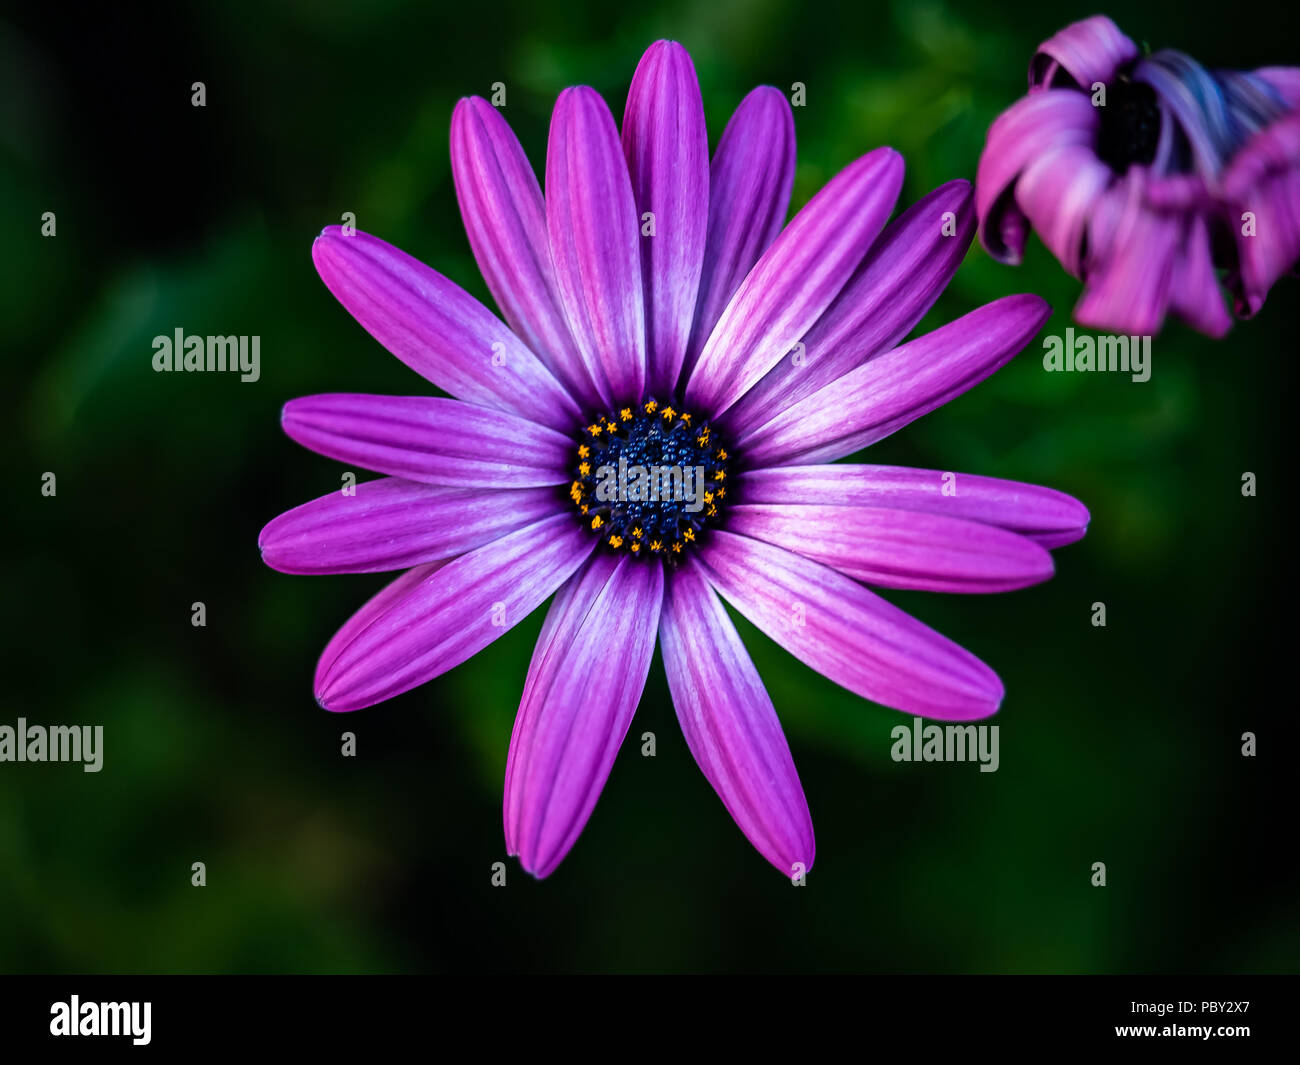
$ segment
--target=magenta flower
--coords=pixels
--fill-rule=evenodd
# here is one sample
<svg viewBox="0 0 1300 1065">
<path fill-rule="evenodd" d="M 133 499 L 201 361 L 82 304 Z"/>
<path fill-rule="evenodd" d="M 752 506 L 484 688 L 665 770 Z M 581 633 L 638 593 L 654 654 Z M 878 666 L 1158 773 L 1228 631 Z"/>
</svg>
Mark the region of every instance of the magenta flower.
<svg viewBox="0 0 1300 1065">
<path fill-rule="evenodd" d="M 1300 68 L 1265 68 L 1253 72 L 1209 71 L 1184 54 L 1166 50 L 1147 56 L 1106 17 L 1096 16 L 1066 27 L 1040 46 L 1029 67 L 1029 93 L 992 123 L 977 173 L 976 204 L 982 244 L 999 261 L 1019 263 L 1030 225 L 1066 269 L 1085 283 L 1074 317 L 1085 326 L 1127 334 L 1154 335 L 1170 311 L 1209 336 L 1222 337 L 1232 325 L 1220 288 L 1220 269 L 1239 315 L 1256 314 L 1274 282 L 1300 261 Z"/>
<path fill-rule="evenodd" d="M 321 454 L 389 476 L 310 502 L 271 521 L 259 540 L 267 564 L 293 574 L 407 570 L 359 611 L 326 646 L 315 675 L 316 697 L 327 710 L 354 710 L 390 698 L 461 664 L 554 595 L 527 674 L 505 771 L 504 821 L 507 846 L 536 877 L 548 876 L 574 844 L 600 794 L 646 683 L 657 634 L 676 711 L 690 750 L 738 825 L 763 856 L 788 876 L 813 865 L 814 835 L 801 784 L 771 701 L 718 595 L 810 667 L 865 698 L 918 715 L 970 721 L 996 712 L 1004 690 L 989 667 L 863 586 L 983 593 L 1018 588 L 1052 575 L 1050 549 L 1082 537 L 1089 515 L 1077 501 L 1050 489 L 981 477 L 891 467 L 832 464 L 954 398 L 1004 364 L 1039 330 L 1049 310 L 1037 296 L 1009 296 L 898 348 L 955 273 L 974 232 L 968 184 L 945 184 L 888 224 L 904 166 L 892 149 L 872 151 L 843 170 L 783 229 L 795 169 L 792 110 L 777 89 L 755 88 L 732 116 L 710 164 L 701 95 L 689 54 L 665 41 L 648 49 L 632 81 L 621 138 L 607 106 L 589 87 L 563 91 L 553 111 L 544 198 L 522 149 L 498 111 L 479 98 L 461 100 L 452 116 L 451 149 L 456 188 L 473 252 L 510 328 L 446 278 L 375 237 L 328 228 L 313 244 L 314 263 L 332 293 L 376 340 L 452 398 L 321 395 L 288 402 L 282 421 L 290 437 Z M 601 493 L 611 468 L 699 470 L 693 493 Z"/>
</svg>

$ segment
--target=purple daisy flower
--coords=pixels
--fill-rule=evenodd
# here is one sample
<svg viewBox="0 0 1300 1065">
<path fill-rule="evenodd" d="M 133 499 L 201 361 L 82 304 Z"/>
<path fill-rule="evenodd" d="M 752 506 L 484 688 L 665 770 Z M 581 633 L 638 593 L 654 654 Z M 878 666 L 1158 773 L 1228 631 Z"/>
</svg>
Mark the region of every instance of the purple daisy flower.
<svg viewBox="0 0 1300 1065">
<path fill-rule="evenodd" d="M 1207 336 L 1222 337 L 1232 325 L 1220 287 L 1220 270 L 1240 316 L 1256 314 L 1274 282 L 1300 261 L 1300 68 L 1265 68 L 1253 72 L 1209 71 L 1183 53 L 1167 50 L 1144 56 L 1108 17 L 1096 16 L 1066 27 L 1040 46 L 1029 67 L 1029 93 L 992 123 L 978 169 L 975 198 L 981 241 L 990 254 L 1004 262 L 1019 263 L 1030 226 L 1070 273 L 1085 283 L 1074 317 L 1089 327 L 1142 336 L 1158 332 L 1170 310 Z"/>
<path fill-rule="evenodd" d="M 899 347 L 955 273 L 975 230 L 968 184 L 942 185 L 889 224 L 904 166 L 892 149 L 872 151 L 843 170 L 783 228 L 795 170 L 792 110 L 777 89 L 755 88 L 732 116 L 710 164 L 701 95 L 689 54 L 678 44 L 659 41 L 644 54 L 631 86 L 621 137 L 602 97 L 583 86 L 562 92 L 552 116 L 544 194 L 502 115 L 481 98 L 462 99 L 452 115 L 451 150 L 456 188 L 472 250 L 509 327 L 446 278 L 375 237 L 328 228 L 314 243 L 313 260 L 328 289 L 379 343 L 453 398 L 321 395 L 288 402 L 282 422 L 291 438 L 324 455 L 388 475 L 308 503 L 273 520 L 259 538 L 265 562 L 289 574 L 407 570 L 351 618 L 325 648 L 314 678 L 318 701 L 336 712 L 367 707 L 426 682 L 472 656 L 554 595 L 527 674 L 505 770 L 504 823 L 508 848 L 534 876 L 548 876 L 574 844 L 599 796 L 645 685 L 657 637 L 676 711 L 691 752 L 738 825 L 764 857 L 788 876 L 813 865 L 814 835 L 801 784 L 772 703 L 722 603 L 723 599 L 810 667 L 865 698 L 915 714 L 963 722 L 996 712 L 1004 689 L 988 666 L 863 586 L 978 593 L 1020 588 L 1051 576 L 1051 549 L 1082 537 L 1089 514 L 1075 499 L 1049 489 L 990 478 L 881 466 L 832 464 L 957 396 L 1009 360 L 1041 328 L 1049 309 L 1037 296 L 1009 296 Z M 695 493 L 601 493 L 612 468 L 696 470 Z"/>
</svg>

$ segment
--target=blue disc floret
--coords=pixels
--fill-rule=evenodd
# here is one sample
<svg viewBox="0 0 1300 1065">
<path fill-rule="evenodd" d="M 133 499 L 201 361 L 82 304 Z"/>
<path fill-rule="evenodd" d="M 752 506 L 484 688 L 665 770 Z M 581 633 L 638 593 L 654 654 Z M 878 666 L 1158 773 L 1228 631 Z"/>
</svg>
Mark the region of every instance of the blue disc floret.
<svg viewBox="0 0 1300 1065">
<path fill-rule="evenodd" d="M 581 430 L 569 492 L 586 528 L 610 550 L 642 558 L 661 557 L 675 562 L 697 544 L 708 527 L 716 524 L 727 496 L 730 455 L 714 426 L 689 412 L 651 398 L 639 404 L 623 406 L 594 419 Z"/>
</svg>

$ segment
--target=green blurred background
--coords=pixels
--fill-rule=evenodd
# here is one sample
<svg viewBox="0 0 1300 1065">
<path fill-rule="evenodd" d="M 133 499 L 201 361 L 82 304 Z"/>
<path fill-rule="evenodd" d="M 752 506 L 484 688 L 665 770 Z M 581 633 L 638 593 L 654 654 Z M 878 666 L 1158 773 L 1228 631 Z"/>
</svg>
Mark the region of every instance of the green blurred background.
<svg viewBox="0 0 1300 1065">
<path fill-rule="evenodd" d="M 345 213 L 488 300 L 459 221 L 446 148 L 455 99 L 507 84 L 507 116 L 540 169 L 552 99 L 566 84 L 589 83 L 619 115 L 640 51 L 664 35 L 684 42 L 696 60 L 714 144 L 733 108 L 752 85 L 805 83 L 794 209 L 847 162 L 881 143 L 907 157 L 906 203 L 949 178 L 972 177 L 989 121 L 1020 95 L 1035 44 L 1091 6 L 1012 3 L 536 3 L 233 2 L 115 9 L 87 22 L 49 4 L 0 17 L 0 192 L 9 244 L 0 301 L 7 499 L 3 725 L 17 719 L 105 726 L 105 769 L 0 763 L 0 972 L 456 971 L 460 970 L 1117 972 L 1294 971 L 1300 947 L 1296 899 L 1291 672 L 1288 410 L 1294 381 L 1296 283 L 1279 284 L 1261 315 L 1215 344 L 1173 323 L 1155 343 L 1152 379 L 1043 373 L 1038 342 L 990 381 L 872 450 L 872 460 L 1016 478 L 1062 488 L 1091 506 L 1090 536 L 1057 554 L 1057 578 L 1034 589 L 990 598 L 889 593 L 890 598 L 984 658 L 1005 680 L 1000 770 L 891 762 L 889 729 L 908 718 L 844 693 L 740 622 L 785 725 L 817 827 L 818 859 L 806 889 L 796 891 L 750 848 L 689 758 L 656 661 L 632 733 L 656 732 L 656 759 L 627 742 L 586 832 L 555 876 L 536 883 L 509 860 L 507 888 L 491 887 L 491 864 L 504 858 L 499 799 L 511 724 L 542 611 L 452 673 L 386 704 L 343 717 L 321 711 L 310 693 L 315 658 L 331 633 L 386 577 L 285 577 L 260 565 L 256 533 L 280 511 L 339 487 L 342 467 L 294 446 L 278 429 L 282 402 L 318 391 L 423 392 L 422 382 L 358 328 L 319 282 L 308 255 L 313 235 Z M 1114 11 L 1129 35 L 1233 68 L 1297 61 L 1297 7 L 1160 0 Z M 1064 330 L 1077 288 L 1035 239 L 1021 269 L 999 267 L 976 247 L 923 329 L 1012 291 L 1038 291 L 1057 309 L 1047 332 Z M 180 326 L 189 333 L 261 335 L 262 380 L 151 372 L 151 338 Z M 341 731 L 356 731 L 360 757 L 339 757 Z M 1259 734 L 1258 758 L 1240 756 L 1244 730 Z M 208 887 L 190 887 L 191 862 L 207 863 Z M 1258 498 L 1241 497 L 1242 471 L 1258 474 Z M 40 237 L 43 211 L 57 212 L 57 238 Z M 207 108 L 189 106 L 194 80 L 207 83 Z M 191 627 L 191 602 L 207 603 L 207 628 Z M 1090 886 L 1092 862 L 1107 863 L 1108 887 Z M 58 474 L 56 498 L 39 494 L 44 470 Z M 1089 624 L 1094 601 L 1107 603 L 1107 628 Z"/>
</svg>

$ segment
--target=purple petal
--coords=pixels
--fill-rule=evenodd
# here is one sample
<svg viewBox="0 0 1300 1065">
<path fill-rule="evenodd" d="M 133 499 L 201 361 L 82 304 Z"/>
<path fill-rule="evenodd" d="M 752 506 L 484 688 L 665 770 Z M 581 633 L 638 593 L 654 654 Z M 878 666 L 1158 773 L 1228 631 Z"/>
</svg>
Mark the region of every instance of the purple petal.
<svg viewBox="0 0 1300 1065">
<path fill-rule="evenodd" d="M 1300 109 L 1300 67 L 1267 67 L 1257 69 L 1254 73 L 1263 81 L 1274 89 L 1289 110 Z"/>
<path fill-rule="evenodd" d="M 1090 228 L 1090 245 L 1085 266 L 1086 286 L 1074 310 L 1076 322 L 1097 330 L 1134 335 L 1153 335 L 1160 330 L 1170 303 L 1174 264 L 1183 227 L 1180 214 L 1152 209 L 1145 201 L 1146 170 L 1134 165 L 1123 180 L 1098 198 Z"/>
<path fill-rule="evenodd" d="M 317 669 L 317 700 L 329 710 L 352 710 L 378 703 L 418 686 L 471 657 L 522 620 L 574 572 L 593 549 L 595 542 L 566 512 L 528 526 L 459 557 L 426 577 L 404 597 L 394 602 Z"/>
<path fill-rule="evenodd" d="M 1187 218 L 1183 249 L 1174 262 L 1170 288 L 1172 309 L 1182 318 L 1204 334 L 1220 339 L 1231 329 L 1232 321 L 1225 304 L 1214 263 L 1208 226 L 1203 215 L 1194 214 Z"/>
<path fill-rule="evenodd" d="M 1292 114 L 1278 121 L 1249 140 L 1231 164 L 1223 178 L 1224 193 L 1230 204 L 1229 221 L 1237 248 L 1238 266 L 1227 279 L 1235 297 L 1238 313 L 1251 316 L 1260 310 L 1272 285 L 1300 261 L 1300 115 Z M 1246 211 L 1254 214 L 1254 236 L 1246 236 L 1242 216 Z"/>
<path fill-rule="evenodd" d="M 746 472 L 739 476 L 739 496 L 748 504 L 827 504 L 857 507 L 886 507 L 948 516 L 1006 528 L 1051 549 L 1079 540 L 1085 534 L 1090 518 L 1087 508 L 1066 493 L 1030 484 L 962 473 L 891 466 L 856 464 L 775 467 Z"/>
<path fill-rule="evenodd" d="M 972 720 L 996 713 L 1004 692 L 996 675 L 974 656 L 842 574 L 783 549 L 723 531 L 715 531 L 698 553 L 709 579 L 728 602 L 768 636 L 813 669 L 860 696 L 905 712 L 947 720 Z"/>
<path fill-rule="evenodd" d="M 565 468 L 573 462 L 573 442 L 556 431 L 514 415 L 450 399 L 422 396 L 387 396 L 360 394 L 321 394 L 292 400 L 283 407 L 282 424 L 287 434 L 298 443 L 328 457 L 371 470 L 424 483 L 468 487 L 510 488 L 563 484 L 569 479 Z"/>
<path fill-rule="evenodd" d="M 806 801 L 788 745 L 773 706 L 758 673 L 726 611 L 695 563 L 680 567 L 670 577 L 659 627 L 663 660 L 677 716 L 692 755 L 740 829 L 760 853 L 786 877 L 812 868 L 815 852 L 813 828 Z"/>
<path fill-rule="evenodd" d="M 394 478 L 356 484 L 351 495 L 338 490 L 279 515 L 264 528 L 258 539 L 264 562 L 278 571 L 299 574 L 352 573 L 388 571 L 459 555 L 565 510 L 565 503 L 552 489 L 531 488 L 490 491 L 432 486 Z"/>
<path fill-rule="evenodd" d="M 654 217 L 654 235 L 641 237 L 641 268 L 645 294 L 648 387 L 653 394 L 671 395 L 679 376 L 691 330 L 703 262 L 709 211 L 709 167 L 708 140 L 700 88 L 690 56 L 680 44 L 660 40 L 646 51 L 632 80 L 621 133 L 639 218 L 650 212 Z"/>
<path fill-rule="evenodd" d="M 376 340 L 423 377 L 459 399 L 518 414 L 544 425 L 566 428 L 581 421 L 581 412 L 552 374 L 514 334 L 474 298 L 430 268 L 383 241 L 359 231 L 346 237 L 339 226 L 330 226 L 313 242 L 313 260 L 320 276 L 335 297 Z"/>
<path fill-rule="evenodd" d="M 1052 557 L 1045 548 L 1024 537 L 990 525 L 935 514 L 897 509 L 842 505 L 744 504 L 728 510 L 727 530 L 770 543 L 829 566 L 857 580 L 884 587 L 955 593 L 987 593 L 1014 590 L 1044 581 L 1053 575 Z"/>
<path fill-rule="evenodd" d="M 838 174 L 800 211 L 741 284 L 703 349 L 685 391 L 686 405 L 717 418 L 794 347 L 845 285 L 889 217 L 901 186 L 904 162 L 891 148 L 881 148 L 855 161 Z"/>
<path fill-rule="evenodd" d="M 882 232 L 853 278 L 804 337 L 798 359 L 788 354 L 732 408 L 727 417 L 728 426 L 736 433 L 760 426 L 782 409 L 820 389 L 881 351 L 890 349 L 916 327 L 955 274 L 969 246 L 974 229 L 970 183 L 958 180 L 940 187 L 909 208 Z"/>
<path fill-rule="evenodd" d="M 769 85 L 754 88 L 738 106 L 722 135 L 711 164 L 708 228 L 698 301 L 684 371 L 689 372 L 725 309 L 750 270 L 776 238 L 785 223 L 795 175 L 795 133 L 792 109 L 784 94 Z"/>
<path fill-rule="evenodd" d="M 1093 16 L 1065 27 L 1042 44 L 1030 65 L 1029 82 L 1031 87 L 1050 86 L 1058 69 L 1062 69 L 1082 88 L 1089 89 L 1094 82 L 1109 82 L 1123 65 L 1135 59 L 1139 55 L 1137 46 L 1121 32 L 1113 21 L 1105 16 Z"/>
<path fill-rule="evenodd" d="M 579 350 L 605 405 L 639 399 L 644 391 L 646 367 L 644 302 L 640 260 L 640 228 L 630 178 L 614 122 L 603 99 L 589 87 L 564 89 L 553 111 L 547 157 L 546 198 L 548 233 L 560 296 Z"/>
<path fill-rule="evenodd" d="M 532 659 L 512 738 L 506 774 L 503 815 L 508 853 L 519 855 L 523 868 L 540 878 L 549 875 L 573 846 L 592 812 L 630 724 L 648 674 L 663 595 L 662 566 L 602 554 L 595 556 L 554 601 Z"/>
<path fill-rule="evenodd" d="M 451 161 L 457 196 L 471 248 L 488 287 L 512 330 L 530 347 L 570 393 L 589 406 L 597 400 L 594 386 L 573 338 L 558 294 L 546 225 L 545 204 L 537 178 L 512 130 L 499 111 L 482 98 L 472 97 L 458 101 L 451 122 Z"/>
<path fill-rule="evenodd" d="M 805 464 L 835 460 L 877 441 L 962 394 L 1010 360 L 1038 331 L 1050 315 L 1049 305 L 1035 295 L 1015 295 L 992 302 L 948 324 L 879 356 L 782 412 L 755 432 L 736 441 L 749 466 Z"/>
<path fill-rule="evenodd" d="M 1133 79 L 1153 88 L 1160 103 L 1162 123 L 1162 142 L 1170 142 L 1164 130 L 1177 130 L 1185 139 L 1197 171 L 1205 177 L 1213 177 L 1223 169 L 1223 160 L 1234 136 L 1228 101 L 1213 75 L 1196 61 L 1179 52 L 1161 51 L 1147 57 L 1134 67 Z M 1157 163 L 1163 158 L 1157 154 Z"/>
<path fill-rule="evenodd" d="M 1215 75 L 1189 56 L 1170 50 L 1164 50 L 1143 58 L 1132 71 L 1133 81 L 1149 85 L 1159 100 L 1161 119 L 1161 145 L 1153 162 L 1153 170 L 1162 174 L 1171 167 L 1174 133 L 1178 135 L 1181 152 L 1190 154 L 1191 170 L 1209 180 L 1217 176 L 1242 139 L 1243 131 L 1258 121 L 1257 107 L 1281 108 L 1270 89 L 1248 75 L 1231 72 Z"/>
<path fill-rule="evenodd" d="M 1050 146 L 1058 150 L 1073 145 L 1093 146 L 1099 119 L 1088 95 L 1063 89 L 1034 93 L 1020 99 L 998 117 L 989 128 L 986 143 L 978 165 L 975 194 L 980 240 L 991 256 L 1005 263 L 1019 263 L 1023 254 L 1026 231 L 1025 215 L 1015 203 L 1015 185 L 1022 172 Z"/>
<path fill-rule="evenodd" d="M 1040 157 L 1027 166 L 1018 181 L 1015 196 L 1018 207 L 1025 214 L 1043 242 L 1074 277 L 1081 276 L 1088 224 L 1097 201 L 1113 180 L 1112 170 L 1098 159 L 1092 145 L 1069 144 L 1060 148 L 1046 148 Z"/>
<path fill-rule="evenodd" d="M 406 598 L 427 578 L 449 563 L 449 559 L 416 566 L 387 585 L 350 618 L 328 642 L 317 664 L 313 685 L 315 691 L 320 691 L 323 677 L 343 649 L 352 642 L 376 620 L 384 615 L 395 605 Z"/>
</svg>

